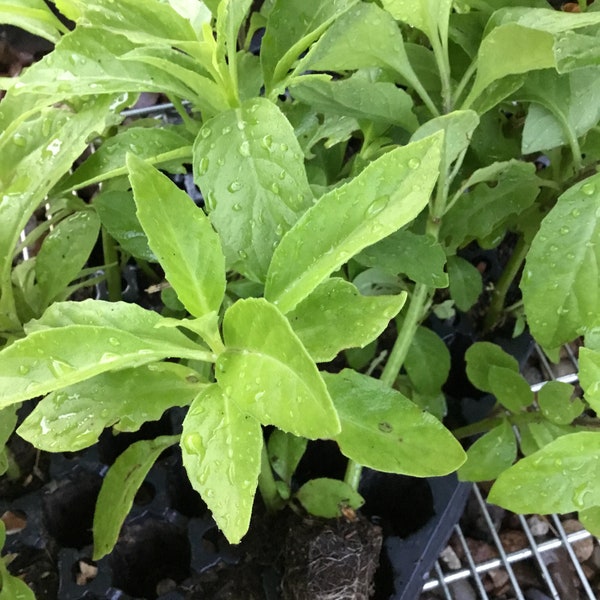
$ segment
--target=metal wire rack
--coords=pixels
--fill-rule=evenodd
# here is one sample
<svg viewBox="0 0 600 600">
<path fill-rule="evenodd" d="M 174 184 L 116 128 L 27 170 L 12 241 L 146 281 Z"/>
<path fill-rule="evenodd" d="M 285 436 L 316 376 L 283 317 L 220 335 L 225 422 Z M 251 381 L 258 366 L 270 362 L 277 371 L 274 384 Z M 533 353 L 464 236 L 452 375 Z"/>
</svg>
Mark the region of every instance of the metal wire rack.
<svg viewBox="0 0 600 600">
<path fill-rule="evenodd" d="M 422 588 L 421 600 L 431 600 L 439 598 L 446 600 L 597 600 L 600 596 L 600 585 L 597 580 L 600 563 L 600 541 L 584 529 L 571 531 L 579 522 L 561 519 L 556 514 L 545 518 L 536 516 L 508 515 L 511 525 L 511 535 L 505 536 L 498 532 L 499 519 L 497 507 L 487 505 L 479 485 L 474 485 L 465 513 L 470 512 L 469 519 L 477 519 L 479 529 L 484 532 L 485 541 L 470 539 L 465 531 L 465 525 L 456 525 L 449 544 L 435 564 L 432 572 Z M 578 365 L 575 353 L 571 347 L 564 347 L 563 358 L 558 366 L 552 364 L 537 346 L 535 350 L 538 357 L 543 380 L 531 384 L 531 389 L 537 392 L 547 381 L 555 380 L 576 384 L 578 380 Z M 502 522 L 506 523 L 507 515 L 502 511 Z"/>
</svg>

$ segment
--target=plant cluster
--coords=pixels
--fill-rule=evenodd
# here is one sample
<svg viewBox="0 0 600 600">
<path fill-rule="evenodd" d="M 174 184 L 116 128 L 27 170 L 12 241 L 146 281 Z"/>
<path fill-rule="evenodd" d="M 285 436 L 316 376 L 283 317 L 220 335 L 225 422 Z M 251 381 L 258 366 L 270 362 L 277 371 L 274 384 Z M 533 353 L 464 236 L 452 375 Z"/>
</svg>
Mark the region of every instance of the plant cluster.
<svg viewBox="0 0 600 600">
<path fill-rule="evenodd" d="M 188 475 L 227 538 L 236 544 L 247 530 L 257 489 L 270 509 L 297 502 L 316 515 L 335 516 L 344 507 L 358 508 L 361 467 L 419 476 L 437 476 L 455 471 L 468 480 L 496 479 L 490 499 L 516 511 L 578 512 L 589 529 L 600 531 L 597 412 L 600 408 L 600 175 L 596 174 L 600 151 L 600 15 L 594 4 L 578 13 L 556 11 L 542 0 L 305 0 L 205 0 L 55 0 L 55 9 L 76 25 L 68 29 L 41 0 L 12 0 L 0 8 L 0 18 L 53 41 L 56 49 L 17 78 L 0 80 L 7 93 L 0 105 L 0 336 L 0 445 L 12 434 L 21 402 L 42 397 L 16 433 L 44 451 L 77 451 L 94 444 L 103 430 L 133 431 L 173 407 L 188 407 L 181 434 L 135 442 L 110 467 L 99 495 L 94 524 L 95 559 L 110 552 L 145 474 L 164 450 L 179 443 Z M 509 318 L 524 326 L 553 358 L 563 343 L 584 336 L 579 360 L 584 399 L 573 399 L 573 387 L 553 382 L 533 396 L 512 357 L 488 342 L 477 343 L 467 354 L 467 373 L 476 387 L 495 395 L 499 403 L 490 418 L 452 434 L 442 423 L 447 407 L 442 389 L 451 366 L 447 348 L 426 323 L 429 316 L 471 310 L 481 296 L 482 326 L 488 331 Z M 293 475 L 309 439 L 333 439 L 349 461 L 345 480 L 316 479 L 296 488 Z M 120 300 L 120 267 L 130 260 L 166 279 L 162 313 Z M 509 234 L 514 242 L 512 255 L 486 297 L 480 271 L 460 254 L 465 247 L 496 248 Z M 143 92 L 163 93 L 180 112 L 178 122 L 125 119 L 121 113 Z M 184 172 L 189 164 L 205 203 L 199 207 L 166 175 Z M 74 291 L 106 276 L 111 300 L 68 301 Z M 100 234 L 105 276 L 85 264 Z M 51 217 L 20 238 L 32 216 L 44 204 Z M 522 271 L 522 301 L 507 307 L 507 293 Z M 456 436 L 484 433 L 466 454 Z M 332 375 L 321 366 L 339 356 L 347 367 Z M 382 332 L 396 332 L 391 347 L 381 346 Z M 90 203 L 80 199 L 79 190 L 96 189 Z M 23 248 L 38 247 L 26 260 L 16 260 Z"/>
</svg>

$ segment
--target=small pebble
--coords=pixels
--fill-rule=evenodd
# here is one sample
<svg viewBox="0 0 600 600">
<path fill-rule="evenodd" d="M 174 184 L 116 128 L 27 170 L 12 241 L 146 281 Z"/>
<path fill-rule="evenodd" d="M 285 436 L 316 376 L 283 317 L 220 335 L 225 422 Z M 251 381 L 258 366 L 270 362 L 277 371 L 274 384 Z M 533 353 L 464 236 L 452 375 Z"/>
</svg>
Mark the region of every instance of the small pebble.
<svg viewBox="0 0 600 600">
<path fill-rule="evenodd" d="M 537 515 L 533 515 L 526 520 L 528 524 L 534 537 L 539 537 L 543 536 L 547 534 L 549 530 L 549 524 L 547 520 Z"/>
<path fill-rule="evenodd" d="M 440 559 L 446 564 L 449 569 L 453 570 L 457 570 L 461 568 L 461 562 L 456 554 L 454 550 L 451 546 L 447 546 L 440 555 Z"/>
</svg>

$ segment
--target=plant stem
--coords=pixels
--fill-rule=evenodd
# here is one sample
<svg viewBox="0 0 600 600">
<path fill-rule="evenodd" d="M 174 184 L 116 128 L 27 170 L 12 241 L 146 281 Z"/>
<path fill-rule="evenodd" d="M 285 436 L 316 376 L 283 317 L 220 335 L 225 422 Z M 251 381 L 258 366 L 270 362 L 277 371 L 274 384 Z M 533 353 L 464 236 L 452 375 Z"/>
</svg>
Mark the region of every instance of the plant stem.
<svg viewBox="0 0 600 600">
<path fill-rule="evenodd" d="M 102 240 L 104 263 L 107 265 L 106 270 L 106 277 L 109 300 L 112 302 L 121 301 L 121 275 L 117 251 L 114 239 L 108 233 L 105 228 L 102 228 Z"/>
<path fill-rule="evenodd" d="M 518 239 L 515 247 L 493 291 L 490 305 L 485 318 L 484 325 L 484 330 L 489 331 L 493 329 L 498 322 L 503 311 L 507 293 L 513 281 L 516 277 L 521 267 L 529 249 L 529 245 L 521 234 Z"/>
<path fill-rule="evenodd" d="M 182 119 L 187 130 L 191 133 L 195 134 L 198 128 L 198 124 L 191 118 L 182 102 L 179 98 L 173 96 L 169 98 L 171 102 Z"/>
<path fill-rule="evenodd" d="M 267 450 L 266 443 L 263 443 L 261 454 L 261 468 L 258 480 L 258 487 L 262 498 L 268 511 L 274 512 L 282 508 L 284 504 L 283 500 L 279 494 L 273 474 L 270 463 Z"/>
</svg>

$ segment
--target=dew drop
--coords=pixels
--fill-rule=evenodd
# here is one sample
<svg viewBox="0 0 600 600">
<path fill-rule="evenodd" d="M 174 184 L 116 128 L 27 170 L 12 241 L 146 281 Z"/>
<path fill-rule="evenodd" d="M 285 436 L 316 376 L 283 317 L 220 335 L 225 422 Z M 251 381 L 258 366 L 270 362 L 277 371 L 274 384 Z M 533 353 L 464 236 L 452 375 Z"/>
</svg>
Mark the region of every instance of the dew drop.
<svg viewBox="0 0 600 600">
<path fill-rule="evenodd" d="M 408 162 L 408 165 L 410 169 L 416 169 L 420 166 L 421 162 L 419 159 L 415 158 L 411 158 Z"/>
<path fill-rule="evenodd" d="M 229 192 L 234 193 L 238 191 L 242 188 L 242 184 L 238 181 L 236 180 L 232 182 L 231 182 L 227 188 Z"/>
<path fill-rule="evenodd" d="M 200 133 L 202 138 L 205 139 L 206 139 L 212 135 L 212 130 L 208 127 L 203 127 Z"/>
<path fill-rule="evenodd" d="M 18 370 L 20 374 L 25 375 L 29 373 L 30 369 L 28 366 L 24 365 L 20 365 Z"/>
<path fill-rule="evenodd" d="M 203 157 L 199 160 L 198 165 L 197 175 L 203 175 L 208 171 L 209 165 L 209 160 L 207 157 Z"/>
<path fill-rule="evenodd" d="M 246 122 L 242 120 L 237 122 L 237 128 L 241 131 L 245 129 L 246 127 Z"/>
<path fill-rule="evenodd" d="M 231 127 L 229 126 L 227 126 L 222 129 L 222 135 L 226 135 L 230 133 L 231 131 Z"/>
<path fill-rule="evenodd" d="M 565 235 L 569 233 L 570 229 L 568 226 L 562 226 L 560 229 L 560 233 L 563 235 Z"/>
<path fill-rule="evenodd" d="M 241 211 L 242 209 L 242 205 L 238 203 L 235 203 L 232 207 L 233 210 L 237 212 Z"/>
<path fill-rule="evenodd" d="M 594 184 L 590 183 L 587 183 L 582 186 L 581 191 L 586 195 L 590 196 L 594 194 L 595 192 L 595 188 Z"/>
<path fill-rule="evenodd" d="M 195 432 L 185 434 L 182 438 L 182 442 L 185 450 L 190 454 L 201 454 L 205 451 L 202 442 L 202 436 Z"/>
<path fill-rule="evenodd" d="M 275 182 L 274 181 L 271 185 L 271 189 L 273 193 L 278 194 L 280 194 L 280 189 L 279 185 Z"/>
<path fill-rule="evenodd" d="M 262 138 L 261 145 L 268 150 L 271 150 L 272 146 L 272 136 L 270 135 L 266 135 Z"/>
<path fill-rule="evenodd" d="M 118 346 L 120 345 L 120 341 L 116 338 L 114 337 L 110 337 L 109 339 L 109 343 L 113 346 Z"/>
<path fill-rule="evenodd" d="M 389 200 L 389 196 L 382 196 L 375 199 L 369 206 L 366 211 L 366 216 L 372 216 L 376 215 L 382 211 L 386 206 Z"/>
<path fill-rule="evenodd" d="M 13 143 L 18 146 L 23 148 L 26 144 L 26 137 L 19 133 L 16 133 L 12 138 Z"/>
<path fill-rule="evenodd" d="M 250 152 L 250 146 L 248 141 L 243 141 L 240 145 L 238 149 L 239 152 L 241 156 L 245 157 L 249 157 L 251 153 Z"/>
<path fill-rule="evenodd" d="M 248 258 L 248 256 L 247 252 L 243 250 L 239 250 L 238 253 L 239 257 L 244 260 Z"/>
</svg>

